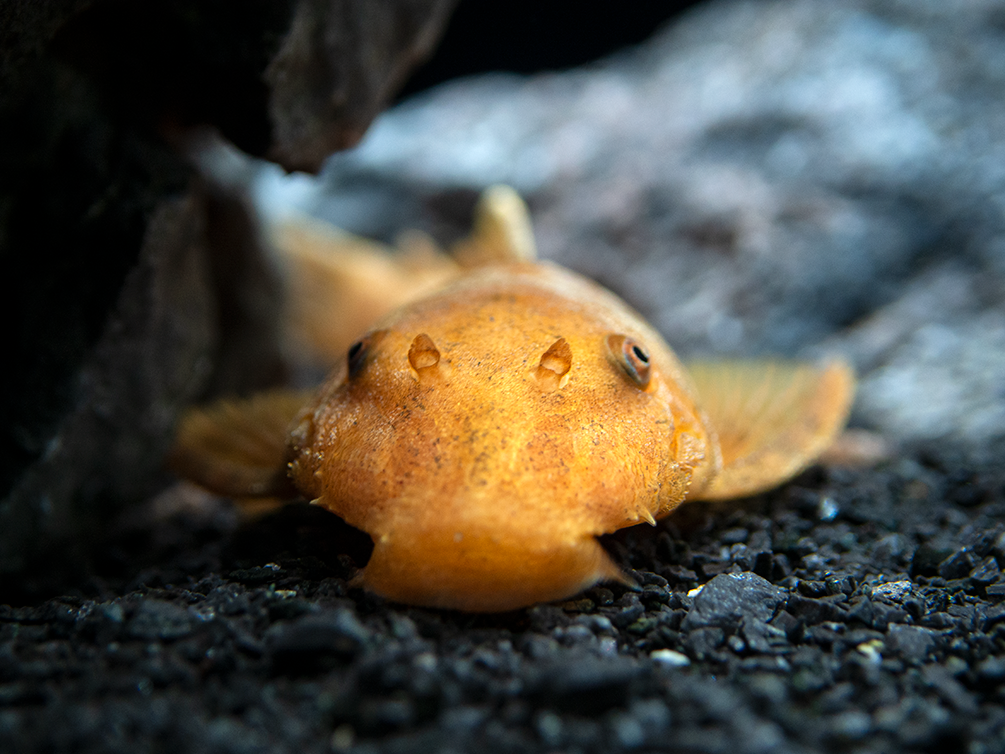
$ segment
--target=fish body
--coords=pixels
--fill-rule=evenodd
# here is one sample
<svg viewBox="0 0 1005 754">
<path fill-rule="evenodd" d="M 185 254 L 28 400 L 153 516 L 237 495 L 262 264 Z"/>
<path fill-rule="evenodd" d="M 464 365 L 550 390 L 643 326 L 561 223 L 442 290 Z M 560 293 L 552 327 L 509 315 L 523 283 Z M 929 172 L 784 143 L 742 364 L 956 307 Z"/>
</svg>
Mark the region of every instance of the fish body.
<svg viewBox="0 0 1005 754">
<path fill-rule="evenodd" d="M 346 364 L 319 393 L 292 433 L 292 480 L 303 493 L 372 536 L 376 547 L 363 579 L 372 590 L 400 601 L 454 607 L 457 593 L 471 594 L 467 609 L 505 609 L 566 596 L 618 572 L 594 537 L 667 514 L 717 469 L 716 447 L 679 363 L 660 337 L 609 292 L 570 272 L 551 265 L 526 263 L 483 267 L 442 292 L 404 308 L 379 325 L 356 353 L 352 369 Z M 628 336 L 648 357 L 652 372 L 643 386 L 628 374 L 610 345 L 611 336 Z M 423 348 L 424 360 L 415 355 L 417 340 Z"/>
<path fill-rule="evenodd" d="M 660 335 L 612 293 L 570 271 L 514 253 L 515 261 L 491 255 L 443 287 L 405 304 L 371 327 L 293 420 L 289 432 L 260 457 L 241 481 L 214 485 L 213 463 L 205 464 L 207 427 L 223 447 L 238 415 L 244 427 L 282 426 L 281 420 L 265 419 L 278 400 L 230 410 L 230 420 L 214 420 L 212 411 L 194 415 L 180 431 L 176 465 L 207 486 L 232 495 L 275 488 L 277 466 L 284 465 L 297 492 L 371 535 L 375 549 L 360 578 L 366 589 L 403 603 L 478 611 L 500 611 L 567 597 L 603 579 L 624 579 L 595 537 L 665 516 L 684 501 L 748 495 L 780 483 L 812 461 L 841 429 L 854 385 L 849 369 L 839 363 L 823 367 L 768 362 L 697 368 L 695 381 Z M 288 395 L 278 415 L 290 412 Z M 200 463 L 209 473 L 190 473 Z"/>
</svg>

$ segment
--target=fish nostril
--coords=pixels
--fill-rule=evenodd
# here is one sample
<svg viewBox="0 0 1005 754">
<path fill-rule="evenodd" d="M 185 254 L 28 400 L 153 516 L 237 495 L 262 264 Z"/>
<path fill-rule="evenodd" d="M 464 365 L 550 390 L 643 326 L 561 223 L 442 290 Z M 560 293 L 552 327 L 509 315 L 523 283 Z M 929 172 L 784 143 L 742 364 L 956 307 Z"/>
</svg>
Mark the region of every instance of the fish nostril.
<svg viewBox="0 0 1005 754">
<path fill-rule="evenodd" d="M 539 366 L 556 374 L 560 377 L 568 373 L 571 369 L 572 357 L 571 347 L 563 337 L 560 337 L 548 348 L 542 356 Z"/>
<path fill-rule="evenodd" d="M 572 364 L 572 353 L 571 346 L 563 337 L 559 337 L 544 353 L 541 358 L 536 370 L 536 376 L 541 387 L 546 391 L 553 391 L 564 386 L 566 380 Z"/>
<path fill-rule="evenodd" d="M 410 347 L 408 354 L 408 359 L 410 364 L 417 372 L 434 367 L 439 363 L 440 357 L 440 353 L 431 338 L 426 333 L 421 333 L 415 337 Z"/>
</svg>

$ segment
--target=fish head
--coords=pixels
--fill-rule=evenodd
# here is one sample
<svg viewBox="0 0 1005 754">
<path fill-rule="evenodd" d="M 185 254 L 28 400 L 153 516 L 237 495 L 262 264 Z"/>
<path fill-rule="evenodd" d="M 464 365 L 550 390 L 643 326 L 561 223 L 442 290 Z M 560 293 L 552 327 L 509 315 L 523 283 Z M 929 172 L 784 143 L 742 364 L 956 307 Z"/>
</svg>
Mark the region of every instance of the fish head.
<svg viewBox="0 0 1005 754">
<path fill-rule="evenodd" d="M 666 514 L 712 466 L 708 433 L 679 363 L 661 338 L 612 294 L 572 273 L 543 264 L 487 267 L 443 292 L 393 313 L 350 349 L 346 361 L 302 413 L 291 436 L 291 477 L 301 492 L 374 538 L 374 552 L 361 577 L 364 586 L 386 597 L 411 604 L 479 611 L 497 611 L 568 597 L 600 580 L 621 577 L 595 536 Z"/>
</svg>

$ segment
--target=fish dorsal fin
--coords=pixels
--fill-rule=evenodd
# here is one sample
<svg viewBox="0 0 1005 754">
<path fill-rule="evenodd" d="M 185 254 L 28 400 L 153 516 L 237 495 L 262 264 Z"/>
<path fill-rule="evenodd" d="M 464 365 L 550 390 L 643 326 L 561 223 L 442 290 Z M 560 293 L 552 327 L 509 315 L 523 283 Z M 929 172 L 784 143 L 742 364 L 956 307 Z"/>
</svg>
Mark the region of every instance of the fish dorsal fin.
<svg viewBox="0 0 1005 754">
<path fill-rule="evenodd" d="M 843 429 L 853 398 L 855 381 L 851 368 L 843 362 L 834 362 L 821 367 L 807 364 L 775 361 L 726 361 L 722 362 L 699 362 L 688 365 L 702 405 L 719 440 L 722 456 L 722 469 L 705 489 L 695 494 L 694 499 L 724 499 L 755 494 L 781 484 L 814 462 Z"/>
<path fill-rule="evenodd" d="M 284 325 L 290 347 L 295 355 L 328 369 L 343 358 L 347 348 L 374 323 L 393 309 L 441 287 L 459 274 L 458 264 L 437 249 L 432 242 L 416 234 L 406 235 L 398 252 L 382 244 L 364 239 L 312 218 L 289 219 L 273 228 L 270 239 L 285 280 L 285 302 Z"/>
<path fill-rule="evenodd" d="M 287 476 L 287 441 L 290 425 L 310 399 L 312 393 L 289 390 L 274 390 L 242 400 L 222 400 L 207 406 L 187 409 L 179 422 L 174 445 L 168 457 L 168 465 L 179 475 L 217 494 L 233 498 L 296 497 L 296 492 Z"/>
<path fill-rule="evenodd" d="M 527 206 L 513 188 L 503 185 L 494 185 L 484 191 L 475 209 L 474 227 L 470 236 L 456 244 L 450 251 L 461 266 L 470 268 L 499 262 L 532 262 L 537 256 L 532 227 Z"/>
</svg>

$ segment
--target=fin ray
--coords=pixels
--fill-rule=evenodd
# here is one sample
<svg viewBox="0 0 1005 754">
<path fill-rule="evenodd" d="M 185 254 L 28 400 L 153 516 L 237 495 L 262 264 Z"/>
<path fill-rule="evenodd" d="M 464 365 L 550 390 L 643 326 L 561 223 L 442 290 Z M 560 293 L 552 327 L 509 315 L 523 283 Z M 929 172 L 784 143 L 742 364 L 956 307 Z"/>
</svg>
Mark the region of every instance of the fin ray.
<svg viewBox="0 0 1005 754">
<path fill-rule="evenodd" d="M 168 456 L 168 466 L 181 476 L 214 493 L 235 498 L 293 497 L 297 494 L 286 476 L 287 438 L 290 425 L 311 396 L 310 392 L 287 390 L 274 390 L 240 401 L 222 400 L 205 407 L 191 408 L 183 415 L 179 424 L 174 445 Z"/>
<path fill-rule="evenodd" d="M 836 361 L 822 367 L 799 363 L 775 361 L 698 362 L 688 366 L 702 404 L 718 437 L 722 455 L 722 469 L 706 488 L 696 493 L 694 499 L 722 499 L 756 494 L 782 483 L 813 463 L 832 443 L 844 426 L 854 394 L 854 377 L 849 365 Z"/>
</svg>

